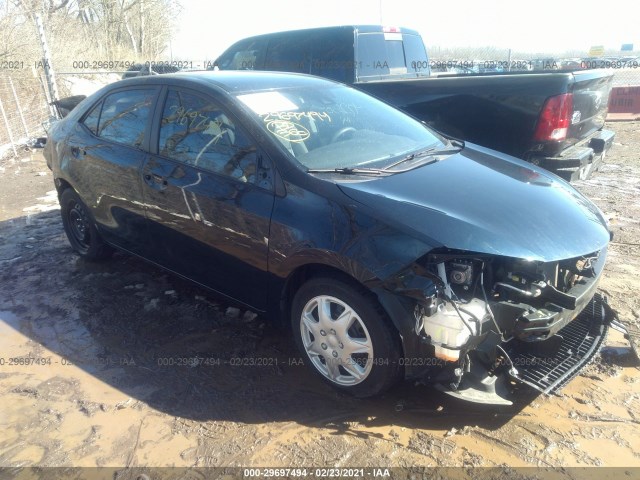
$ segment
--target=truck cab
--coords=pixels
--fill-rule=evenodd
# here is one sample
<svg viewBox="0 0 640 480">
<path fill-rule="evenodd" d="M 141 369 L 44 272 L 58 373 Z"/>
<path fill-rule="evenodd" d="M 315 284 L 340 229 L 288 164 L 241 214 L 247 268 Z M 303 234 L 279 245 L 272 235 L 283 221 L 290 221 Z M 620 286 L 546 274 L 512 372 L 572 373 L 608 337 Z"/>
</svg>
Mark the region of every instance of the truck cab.
<svg viewBox="0 0 640 480">
<path fill-rule="evenodd" d="M 430 73 L 428 56 L 422 38 L 418 32 L 407 28 L 359 25 L 360 26 L 339 26 L 266 34 L 243 39 L 230 47 L 216 60 L 215 65 L 222 70 L 270 70 L 312 74 L 349 84 L 370 81 L 428 77 Z"/>
</svg>

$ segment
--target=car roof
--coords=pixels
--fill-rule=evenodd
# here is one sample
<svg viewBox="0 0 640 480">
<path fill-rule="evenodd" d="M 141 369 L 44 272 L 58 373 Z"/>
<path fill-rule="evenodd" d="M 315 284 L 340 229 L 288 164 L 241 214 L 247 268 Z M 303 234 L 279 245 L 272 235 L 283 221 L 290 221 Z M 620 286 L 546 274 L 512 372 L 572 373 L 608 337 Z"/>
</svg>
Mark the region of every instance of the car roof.
<svg viewBox="0 0 640 480">
<path fill-rule="evenodd" d="M 223 71 L 192 71 L 132 78 L 113 83 L 110 87 L 115 88 L 138 85 L 166 85 L 187 86 L 196 84 L 207 87 L 212 85 L 232 94 L 296 87 L 304 87 L 315 88 L 342 85 L 336 82 L 322 78 L 304 74 L 281 72 L 249 71 L 245 70 L 236 71 L 231 70 Z"/>
</svg>

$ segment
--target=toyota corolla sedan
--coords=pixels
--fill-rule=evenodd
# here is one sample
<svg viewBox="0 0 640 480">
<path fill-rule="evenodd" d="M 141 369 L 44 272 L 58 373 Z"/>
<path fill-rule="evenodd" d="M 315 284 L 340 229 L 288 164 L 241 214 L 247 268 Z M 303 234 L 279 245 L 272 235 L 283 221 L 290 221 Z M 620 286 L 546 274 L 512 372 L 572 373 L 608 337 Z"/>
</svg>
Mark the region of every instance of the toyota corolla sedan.
<svg viewBox="0 0 640 480">
<path fill-rule="evenodd" d="M 560 387 L 597 353 L 613 313 L 596 289 L 604 265 L 611 232 L 597 207 L 557 176 L 517 159 L 474 145 L 443 137 L 411 117 L 351 87 L 305 75 L 242 71 L 188 73 L 135 78 L 113 83 L 84 100 L 51 130 L 44 152 L 59 194 L 63 226 L 74 251 L 89 260 L 105 259 L 115 248 L 134 254 L 288 326 L 309 368 L 332 386 L 358 396 L 378 395 L 403 378 L 429 381 L 447 393 L 474 402 L 508 404 L 511 387 L 519 381 L 547 393 Z"/>
</svg>

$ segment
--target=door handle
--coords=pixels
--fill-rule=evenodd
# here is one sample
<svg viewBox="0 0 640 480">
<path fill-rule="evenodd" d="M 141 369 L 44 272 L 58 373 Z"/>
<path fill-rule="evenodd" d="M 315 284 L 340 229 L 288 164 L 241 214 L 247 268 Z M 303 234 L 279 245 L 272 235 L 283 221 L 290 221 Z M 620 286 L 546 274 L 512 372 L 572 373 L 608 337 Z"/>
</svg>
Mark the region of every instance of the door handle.
<svg viewBox="0 0 640 480">
<path fill-rule="evenodd" d="M 150 174 L 144 174 L 144 178 L 146 182 L 150 184 L 153 183 L 158 184 L 163 186 L 167 186 L 168 182 L 166 178 L 158 174 L 152 173 Z"/>
<path fill-rule="evenodd" d="M 77 146 L 73 146 L 70 150 L 73 157 L 78 158 L 81 156 L 79 155 L 84 155 L 87 153 L 86 152 L 83 148 L 82 150 L 78 147 Z"/>
<path fill-rule="evenodd" d="M 167 185 L 167 180 L 163 177 L 160 175 L 153 173 L 152 172 L 152 177 L 155 183 L 166 185 Z"/>
</svg>

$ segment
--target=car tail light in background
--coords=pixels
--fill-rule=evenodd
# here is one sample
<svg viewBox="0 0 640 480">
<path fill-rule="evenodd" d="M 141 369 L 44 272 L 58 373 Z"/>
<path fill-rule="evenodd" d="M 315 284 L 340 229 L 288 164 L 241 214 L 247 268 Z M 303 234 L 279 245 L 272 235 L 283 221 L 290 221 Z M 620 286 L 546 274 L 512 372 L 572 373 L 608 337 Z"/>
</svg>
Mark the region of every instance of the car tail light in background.
<svg viewBox="0 0 640 480">
<path fill-rule="evenodd" d="M 573 94 L 567 93 L 548 98 L 545 103 L 539 118 L 534 137 L 535 141 L 561 141 L 566 139 L 569 127 L 571 123 L 571 117 L 573 109 Z"/>
<path fill-rule="evenodd" d="M 385 26 L 387 27 L 383 27 L 383 33 L 401 33 L 401 29 L 398 27 L 393 27 Z"/>
</svg>

